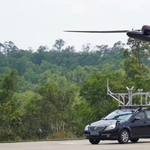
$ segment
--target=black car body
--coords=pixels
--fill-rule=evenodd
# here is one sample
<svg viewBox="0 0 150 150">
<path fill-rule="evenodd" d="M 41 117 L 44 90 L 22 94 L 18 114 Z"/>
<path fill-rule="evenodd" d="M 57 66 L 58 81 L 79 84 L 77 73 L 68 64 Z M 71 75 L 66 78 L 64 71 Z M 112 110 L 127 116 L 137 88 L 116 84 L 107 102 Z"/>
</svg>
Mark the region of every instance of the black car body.
<svg viewBox="0 0 150 150">
<path fill-rule="evenodd" d="M 140 139 L 138 138 L 150 138 L 150 110 L 149 108 L 145 108 L 139 107 L 141 108 L 133 109 L 120 109 L 116 110 L 108 115 L 104 118 L 99 121 L 91 123 L 85 127 L 85 129 L 84 133 L 87 139 L 89 139 L 90 143 L 94 144 L 98 144 L 100 141 L 101 140 L 118 140 L 119 143 L 128 143 L 129 139 L 132 142 L 136 142 Z"/>
</svg>

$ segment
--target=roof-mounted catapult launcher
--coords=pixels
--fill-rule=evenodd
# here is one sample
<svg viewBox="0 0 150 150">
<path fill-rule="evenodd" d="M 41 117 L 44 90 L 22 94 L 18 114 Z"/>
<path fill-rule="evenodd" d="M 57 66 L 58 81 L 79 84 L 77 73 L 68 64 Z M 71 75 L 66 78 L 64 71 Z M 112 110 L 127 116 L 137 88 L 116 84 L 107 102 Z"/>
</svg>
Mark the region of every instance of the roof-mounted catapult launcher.
<svg viewBox="0 0 150 150">
<path fill-rule="evenodd" d="M 150 92 L 148 92 L 144 93 L 143 90 L 144 89 L 138 89 L 138 92 L 136 93 L 132 93 L 132 91 L 134 87 L 132 85 L 132 88 L 130 88 L 126 87 L 128 92 L 129 93 L 115 93 L 111 92 L 109 86 L 109 82 L 107 78 L 107 95 L 110 95 L 111 97 L 119 102 L 119 107 L 130 107 L 134 106 L 134 107 L 138 106 L 136 107 L 145 106 L 150 106 L 150 101 L 149 103 L 148 99 L 150 96 Z M 133 105 L 133 101 L 132 97 L 136 95 L 140 95 L 140 104 L 136 104 L 134 103 Z M 145 97 L 145 100 L 142 98 Z"/>
</svg>

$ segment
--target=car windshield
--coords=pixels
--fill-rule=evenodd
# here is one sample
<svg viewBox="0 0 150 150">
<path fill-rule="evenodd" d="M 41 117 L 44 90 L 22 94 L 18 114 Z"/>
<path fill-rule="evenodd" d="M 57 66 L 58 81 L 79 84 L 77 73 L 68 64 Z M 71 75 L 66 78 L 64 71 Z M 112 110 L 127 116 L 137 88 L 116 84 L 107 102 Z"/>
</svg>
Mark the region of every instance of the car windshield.
<svg viewBox="0 0 150 150">
<path fill-rule="evenodd" d="M 113 112 L 108 115 L 103 119 L 105 120 L 125 120 L 129 119 L 133 112 L 130 110 L 117 110 Z"/>
</svg>

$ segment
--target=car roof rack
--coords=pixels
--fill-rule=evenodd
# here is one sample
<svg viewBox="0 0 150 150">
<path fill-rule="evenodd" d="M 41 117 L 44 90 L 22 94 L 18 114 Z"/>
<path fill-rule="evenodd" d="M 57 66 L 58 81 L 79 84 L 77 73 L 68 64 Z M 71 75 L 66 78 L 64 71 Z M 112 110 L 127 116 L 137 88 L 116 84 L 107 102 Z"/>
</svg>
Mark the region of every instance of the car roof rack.
<svg viewBox="0 0 150 150">
<path fill-rule="evenodd" d="M 134 108 L 141 107 L 139 108 L 146 107 L 150 107 L 150 101 L 148 101 L 148 98 L 150 98 L 150 92 L 143 92 L 143 89 L 138 89 L 138 92 L 134 93 L 132 93 L 132 91 L 134 87 L 133 85 L 132 88 L 130 88 L 126 87 L 128 92 L 126 93 L 115 93 L 111 92 L 110 88 L 109 87 L 109 81 L 107 78 L 107 95 L 109 95 L 119 103 L 118 107 L 121 109 L 123 107 Z M 140 97 L 140 98 L 139 102 L 141 103 L 136 104 L 132 98 L 132 97 L 136 95 L 139 95 Z"/>
</svg>

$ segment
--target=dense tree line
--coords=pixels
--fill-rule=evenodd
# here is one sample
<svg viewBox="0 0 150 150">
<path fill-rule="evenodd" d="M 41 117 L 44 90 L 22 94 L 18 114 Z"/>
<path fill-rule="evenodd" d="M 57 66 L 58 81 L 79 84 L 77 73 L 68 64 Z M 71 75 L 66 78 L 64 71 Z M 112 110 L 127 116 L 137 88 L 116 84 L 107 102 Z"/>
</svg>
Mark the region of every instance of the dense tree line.
<svg viewBox="0 0 150 150">
<path fill-rule="evenodd" d="M 90 44 L 83 45 L 82 51 L 77 51 L 74 46 L 68 46 L 64 49 L 65 42 L 61 39 L 57 39 L 51 50 L 45 46 L 40 46 L 36 51 L 19 49 L 14 43 L 10 41 L 0 45 L 0 123 L 0 140 L 17 140 L 55 138 L 59 138 L 79 136 L 83 135 L 84 126 L 87 124 L 87 120 L 95 121 L 100 119 L 113 110 L 116 109 L 118 104 L 112 98 L 107 95 L 106 82 L 106 78 L 109 78 L 110 82 L 110 86 L 114 92 L 126 92 L 126 87 L 134 86 L 135 91 L 139 88 L 143 88 L 145 92 L 150 90 L 150 64 L 149 60 L 150 56 L 150 48 L 149 43 L 146 43 L 129 39 L 127 44 L 129 48 L 125 48 L 125 45 L 119 41 L 111 48 L 106 45 L 97 45 L 91 49 Z M 135 101 L 138 103 L 138 97 Z"/>
</svg>

